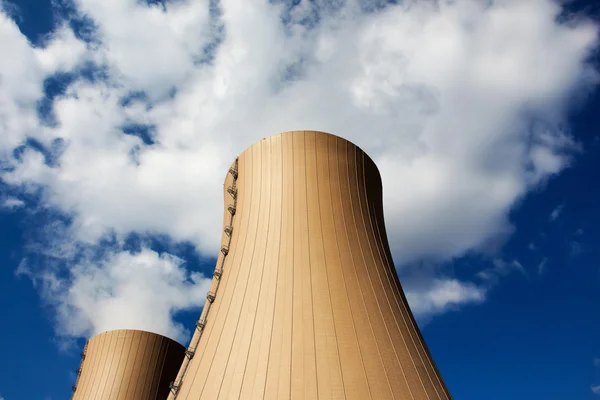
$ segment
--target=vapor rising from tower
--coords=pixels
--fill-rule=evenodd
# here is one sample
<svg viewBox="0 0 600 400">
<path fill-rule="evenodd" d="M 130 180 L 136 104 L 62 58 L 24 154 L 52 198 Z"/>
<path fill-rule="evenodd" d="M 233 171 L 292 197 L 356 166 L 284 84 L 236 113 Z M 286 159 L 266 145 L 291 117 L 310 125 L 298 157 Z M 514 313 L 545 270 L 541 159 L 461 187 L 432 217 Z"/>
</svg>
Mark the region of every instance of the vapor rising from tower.
<svg viewBox="0 0 600 400">
<path fill-rule="evenodd" d="M 412 315 L 395 271 L 384 227 L 381 178 L 373 161 L 354 144 L 335 136 L 315 131 L 294 131 L 264 139 L 244 151 L 235 162 L 225 180 L 225 213 L 221 249 L 207 301 L 177 377 L 171 386 L 170 399 L 451 399 L 450 394 L 440 376 Z"/>
</svg>

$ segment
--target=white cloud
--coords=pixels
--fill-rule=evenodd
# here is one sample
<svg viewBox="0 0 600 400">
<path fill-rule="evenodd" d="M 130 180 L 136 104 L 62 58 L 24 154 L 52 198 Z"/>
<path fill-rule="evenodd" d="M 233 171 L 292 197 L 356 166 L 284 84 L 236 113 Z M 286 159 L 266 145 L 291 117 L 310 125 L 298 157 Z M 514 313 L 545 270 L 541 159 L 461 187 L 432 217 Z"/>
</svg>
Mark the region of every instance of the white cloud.
<svg viewBox="0 0 600 400">
<path fill-rule="evenodd" d="M 17 275 L 28 275 L 41 287 L 45 297 L 55 307 L 59 334 L 72 337 L 88 337 L 111 329 L 140 329 L 155 332 L 183 342 L 188 338 L 189 330 L 173 321 L 173 315 L 180 310 L 198 309 L 203 305 L 211 280 L 198 273 L 189 273 L 183 264 L 183 260 L 167 253 L 159 254 L 144 247 L 140 252 L 134 253 L 123 251 L 110 253 L 97 262 L 92 262 L 88 259 L 78 263 L 70 268 L 70 278 L 66 280 L 59 279 L 56 274 L 48 273 L 39 275 L 30 269 L 27 263 L 21 263 L 17 271 Z"/>
<path fill-rule="evenodd" d="M 62 25 L 56 29 L 50 37 L 45 47 L 41 49 L 35 49 L 34 51 L 39 67 L 47 74 L 59 71 L 71 71 L 81 62 L 86 50 L 86 45 L 76 38 L 72 30 L 65 25 Z"/>
<path fill-rule="evenodd" d="M 43 73 L 39 67 L 33 50 L 25 37 L 20 32 L 14 21 L 0 11 L 0 51 L 3 55 L 3 61 L 0 65 L 0 161 L 5 158 L 10 150 L 19 144 L 24 137 L 38 128 L 38 123 L 35 112 L 35 103 L 42 95 L 42 87 Z"/>
<path fill-rule="evenodd" d="M 45 48 L 34 48 L 21 33 L 13 20 L 3 13 L 0 3 L 0 52 L 3 56 L 3 61 L 0 66 L 0 162 L 9 157 L 7 153 L 20 144 L 26 136 L 43 140 L 46 132 L 40 126 L 36 113 L 37 102 L 43 95 L 43 81 L 48 75 L 61 70 L 71 70 L 84 59 L 85 45 L 74 37 L 73 32 L 65 26 L 61 26 L 47 39 Z M 54 136 L 54 131 L 48 134 Z"/>
<path fill-rule="evenodd" d="M 591 388 L 592 393 L 599 395 L 600 395 L 600 385 L 591 385 L 590 390 Z"/>
<path fill-rule="evenodd" d="M 419 320 L 425 320 L 437 314 L 440 314 L 450 309 L 454 309 L 464 305 L 482 303 L 485 299 L 487 289 L 471 283 L 467 283 L 454 279 L 434 279 L 428 286 L 414 291 L 409 288 L 406 291 L 406 296 L 413 312 Z"/>
<path fill-rule="evenodd" d="M 209 24 L 209 0 L 166 2 L 166 10 L 159 4 L 147 6 L 135 0 L 73 0 L 80 12 L 93 19 L 97 25 L 96 34 L 104 46 L 93 54 L 95 60 L 110 67 L 112 74 L 130 89 L 143 90 L 152 97 L 160 97 L 165 95 L 174 87 L 179 88 L 186 85 L 194 71 L 194 58 L 202 56 L 202 49 L 210 39 Z"/>
<path fill-rule="evenodd" d="M 1 205 L 2 208 L 10 209 L 14 209 L 23 207 L 26 203 L 24 201 L 17 198 L 11 197 L 7 197 L 9 198 L 4 199 Z"/>
<path fill-rule="evenodd" d="M 520 197 L 569 165 L 570 155 L 578 146 L 563 127 L 570 99 L 597 84 L 597 73 L 585 62 L 597 43 L 598 26 L 581 19 L 559 24 L 560 6 L 549 0 L 480 2 L 473 0 L 429 2 L 408 1 L 373 13 L 362 12 L 355 1 L 321 13 L 314 30 L 294 22 L 311 15 L 311 3 L 305 2 L 291 12 L 291 25 L 283 26 L 280 17 L 286 6 L 262 1 L 222 0 L 220 18 L 210 17 L 208 1 L 168 1 L 164 9 L 132 0 L 76 0 L 78 11 L 95 20 L 97 44 L 85 47 L 62 27 L 46 48 L 33 50 L 11 20 L 2 15 L 2 52 L 15 54 L 0 70 L 10 84 L 0 90 L 0 109 L 3 119 L 0 147 L 6 156 L 29 135 L 45 143 L 60 137 L 66 144 L 55 166 L 47 166 L 41 154 L 29 148 L 19 159 L 8 159 L 14 168 L 1 174 L 6 183 L 23 187 L 44 186 L 44 204 L 72 215 L 75 239 L 92 245 L 109 232 L 121 239 L 133 231 L 168 234 L 174 241 L 191 241 L 203 255 L 215 256 L 219 244 L 224 171 L 239 152 L 264 136 L 292 129 L 320 129 L 347 137 L 368 152 L 377 162 L 383 177 L 387 227 L 395 260 L 400 267 L 421 260 L 437 262 L 479 250 L 512 232 L 507 213 Z M 107 82 L 79 80 L 53 103 L 57 126 L 41 128 L 35 114 L 35 101 L 40 97 L 43 78 L 54 70 L 76 68 L 80 60 L 93 60 L 108 70 Z M 411 291 L 413 300 L 422 295 L 420 310 L 445 310 L 447 305 L 479 301 L 485 293 L 463 282 L 439 275 L 427 289 Z M 151 125 L 154 144 L 148 147 L 137 137 L 121 133 L 121 126 L 131 123 Z M 204 48 L 223 35 L 210 63 L 199 63 Z M 136 90 L 147 95 L 122 107 L 122 98 Z"/>
<path fill-rule="evenodd" d="M 519 261 L 515 260 L 508 262 L 501 259 L 495 259 L 491 261 L 492 266 L 484 269 L 475 274 L 473 281 L 464 281 L 451 277 L 440 277 L 436 270 L 435 266 L 418 264 L 409 266 L 402 271 L 402 280 L 407 299 L 418 321 L 422 324 L 428 322 L 433 316 L 469 305 L 479 304 L 485 301 L 489 292 L 498 284 L 502 278 L 516 272 L 526 278 L 528 277 L 526 270 Z"/>
</svg>

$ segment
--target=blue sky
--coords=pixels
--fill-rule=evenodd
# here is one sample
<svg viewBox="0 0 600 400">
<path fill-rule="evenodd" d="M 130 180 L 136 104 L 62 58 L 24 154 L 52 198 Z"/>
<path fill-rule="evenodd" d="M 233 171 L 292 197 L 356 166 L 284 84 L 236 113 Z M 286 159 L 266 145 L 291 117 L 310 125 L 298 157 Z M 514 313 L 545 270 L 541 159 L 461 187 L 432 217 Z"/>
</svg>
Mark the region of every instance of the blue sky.
<svg viewBox="0 0 600 400">
<path fill-rule="evenodd" d="M 600 399 L 600 180 L 600 95 L 597 90 L 599 9 L 595 2 L 572 1 L 566 9 L 549 0 L 525 2 L 464 0 L 435 7 L 367 1 L 351 6 L 333 6 L 328 2 L 252 2 L 248 9 L 233 0 L 166 3 L 22 0 L 3 3 L 0 48 L 4 64 L 0 72 L 0 214 L 0 340 L 4 345 L 0 374 L 0 399 L 61 399 L 69 396 L 85 339 L 106 329 L 135 328 L 157 331 L 185 343 L 200 311 L 214 264 L 220 226 L 222 172 L 238 152 L 264 136 L 291 129 L 320 129 L 348 137 L 372 155 L 383 173 L 386 221 L 395 262 L 427 343 L 455 399 Z M 127 296 L 133 287 L 141 297 Z"/>
</svg>

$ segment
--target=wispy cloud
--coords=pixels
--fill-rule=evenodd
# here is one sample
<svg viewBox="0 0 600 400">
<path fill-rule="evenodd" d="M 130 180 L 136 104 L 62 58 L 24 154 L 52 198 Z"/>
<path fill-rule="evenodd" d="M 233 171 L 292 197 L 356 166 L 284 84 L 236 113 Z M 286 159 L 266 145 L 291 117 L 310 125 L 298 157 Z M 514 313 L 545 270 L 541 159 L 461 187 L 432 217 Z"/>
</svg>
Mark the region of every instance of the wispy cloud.
<svg viewBox="0 0 600 400">
<path fill-rule="evenodd" d="M 564 208 L 564 204 L 562 204 L 554 208 L 549 217 L 550 221 L 555 221 L 561 214 Z"/>
<path fill-rule="evenodd" d="M 545 258 L 538 264 L 538 275 L 541 276 L 544 274 L 548 260 L 549 259 Z"/>
<path fill-rule="evenodd" d="M 17 198 L 11 197 L 10 197 L 3 200 L 0 206 L 1 208 L 10 209 L 15 209 L 23 207 L 26 203 L 24 201 Z"/>
<path fill-rule="evenodd" d="M 436 268 L 426 264 L 419 264 L 413 265 L 402 271 L 402 280 L 404 284 L 406 295 L 412 310 L 420 323 L 426 323 L 434 316 L 445 312 L 458 310 L 466 306 L 479 304 L 485 301 L 488 293 L 506 277 L 516 272 L 527 278 L 529 274 L 517 259 L 510 262 L 500 259 L 491 260 L 492 266 L 477 272 L 471 280 L 460 280 L 455 278 L 447 277 Z"/>
<path fill-rule="evenodd" d="M 528 274 L 523 266 L 518 260 L 514 260 L 509 262 L 501 259 L 496 259 L 492 261 L 493 266 L 483 270 L 477 273 L 476 276 L 481 280 L 490 284 L 496 284 L 500 278 L 506 276 L 514 271 L 518 272 L 527 278 Z"/>
<path fill-rule="evenodd" d="M 476 285 L 472 283 L 462 282 L 455 279 L 434 279 L 426 291 L 414 291 L 409 288 L 406 292 L 407 299 L 413 312 L 421 321 L 425 321 L 432 316 L 467 305 L 480 303 L 485 300 L 487 289 Z"/>
<path fill-rule="evenodd" d="M 570 251 L 570 255 L 574 257 L 580 255 L 584 250 L 583 246 L 580 242 L 576 241 L 572 241 L 569 243 Z"/>
<path fill-rule="evenodd" d="M 592 384 L 590 388 L 593 394 L 600 395 L 600 384 Z M 595 367 L 600 367 L 600 358 L 596 357 L 593 358 L 593 363 Z"/>
</svg>

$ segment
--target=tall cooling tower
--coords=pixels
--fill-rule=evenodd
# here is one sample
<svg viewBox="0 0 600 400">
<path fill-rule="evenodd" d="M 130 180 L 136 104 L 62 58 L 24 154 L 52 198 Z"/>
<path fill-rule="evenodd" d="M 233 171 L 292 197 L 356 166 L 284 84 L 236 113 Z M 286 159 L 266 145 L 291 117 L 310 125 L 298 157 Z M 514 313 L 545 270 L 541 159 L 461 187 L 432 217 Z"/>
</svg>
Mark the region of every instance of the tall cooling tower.
<svg viewBox="0 0 600 400">
<path fill-rule="evenodd" d="M 450 395 L 436 368 L 407 303 L 394 267 L 384 228 L 381 178 L 373 161 L 354 144 L 335 136 L 315 131 L 297 131 L 280 134 L 260 141 L 242 153 L 231 168 L 225 182 L 225 214 L 221 249 L 207 301 L 178 375 L 171 386 L 170 399 L 429 399 L 451 399 Z"/>
<path fill-rule="evenodd" d="M 183 359 L 185 350 L 180 344 L 168 338 L 149 332 L 134 330 L 115 330 L 98 334 L 89 340 L 82 355 L 82 360 L 78 373 L 78 378 L 74 388 L 72 399 L 77 400 L 154 400 L 167 398 L 169 391 L 169 384 L 175 377 Z"/>
</svg>

